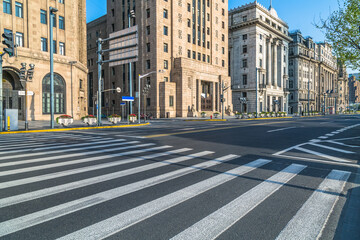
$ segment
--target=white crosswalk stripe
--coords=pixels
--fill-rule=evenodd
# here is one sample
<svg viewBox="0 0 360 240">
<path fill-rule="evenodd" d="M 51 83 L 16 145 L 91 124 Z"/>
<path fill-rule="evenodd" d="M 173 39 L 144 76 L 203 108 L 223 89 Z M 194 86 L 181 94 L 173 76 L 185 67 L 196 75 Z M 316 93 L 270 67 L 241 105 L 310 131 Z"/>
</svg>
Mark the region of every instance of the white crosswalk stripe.
<svg viewBox="0 0 360 240">
<path fill-rule="evenodd" d="M 157 216 L 166 215 L 167 210 L 178 207 L 192 199 L 214 193 L 214 198 L 221 200 L 219 191 L 234 183 L 241 184 L 245 178 L 256 182 L 255 186 L 243 192 L 234 192 L 231 199 L 214 210 L 208 212 L 203 216 L 175 233 L 172 239 L 215 239 L 228 230 L 261 204 L 266 204 L 285 185 L 294 179 L 303 177 L 302 173 L 308 166 L 299 164 L 285 163 L 273 169 L 278 164 L 269 159 L 259 159 L 239 164 L 241 156 L 234 154 L 221 155 L 212 151 L 196 151 L 191 148 L 175 148 L 171 146 L 145 142 L 120 139 L 108 139 L 104 138 L 90 138 L 84 142 L 56 143 L 36 142 L 32 148 L 30 143 L 18 143 L 30 147 L 23 150 L 7 149 L 6 142 L 0 152 L 1 157 L 0 166 L 0 191 L 7 193 L 0 197 L 0 214 L 3 219 L 0 223 L 0 238 L 15 233 L 30 231 L 34 228 L 42 227 L 42 224 L 61 219 L 65 221 L 74 214 L 81 215 L 82 211 L 92 211 L 91 207 L 105 206 L 113 201 L 156 188 L 160 188 L 165 184 L 174 185 L 174 190 L 169 189 L 166 193 L 122 211 L 115 212 L 110 216 L 92 222 L 88 225 L 80 226 L 57 237 L 63 240 L 74 239 L 78 240 L 102 239 L 120 234 L 124 230 Z M 315 239 L 319 236 L 350 176 L 350 172 L 335 170 L 327 170 L 327 176 L 315 189 L 310 197 L 299 204 L 297 213 L 289 217 L 290 221 L 280 226 L 278 239 Z M 319 141 L 308 143 L 312 146 L 346 154 L 354 153 L 333 147 Z M 50 203 L 45 207 L 33 205 L 44 200 L 59 197 L 59 203 Z M 248 178 L 245 174 L 256 175 L 260 171 L 273 171 L 265 178 Z M 19 214 L 11 218 L 5 214 L 1 215 L 2 211 L 9 212 L 13 207 Z M 37 209 L 24 212 L 18 211 L 18 206 Z M 80 196 L 68 200 L 65 196 L 78 192 Z M 195 176 L 202 176 L 198 181 L 184 181 Z M 98 190 L 88 194 L 83 191 L 94 187 Z M 180 187 L 175 186 L 176 181 L 187 183 Z M 298 145 L 296 149 L 303 150 L 308 146 Z M 13 174 L 26 174 L 21 178 Z M 4 180 L 4 176 L 10 176 L 9 180 Z M 106 186 L 108 182 L 115 185 Z M 218 170 L 225 166 L 226 170 Z"/>
</svg>

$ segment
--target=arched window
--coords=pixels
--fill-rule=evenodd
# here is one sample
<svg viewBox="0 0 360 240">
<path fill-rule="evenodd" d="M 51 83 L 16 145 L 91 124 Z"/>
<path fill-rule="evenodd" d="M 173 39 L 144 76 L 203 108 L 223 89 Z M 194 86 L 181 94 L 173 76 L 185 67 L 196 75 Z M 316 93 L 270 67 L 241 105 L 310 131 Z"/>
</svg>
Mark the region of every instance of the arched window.
<svg viewBox="0 0 360 240">
<path fill-rule="evenodd" d="M 65 82 L 63 78 L 58 74 L 54 73 L 54 113 L 57 114 L 65 114 L 65 98 L 66 94 L 65 89 Z M 43 114 L 50 114 L 50 74 L 47 74 L 44 78 L 42 82 L 42 92 L 43 96 L 42 100 L 43 110 Z"/>
</svg>

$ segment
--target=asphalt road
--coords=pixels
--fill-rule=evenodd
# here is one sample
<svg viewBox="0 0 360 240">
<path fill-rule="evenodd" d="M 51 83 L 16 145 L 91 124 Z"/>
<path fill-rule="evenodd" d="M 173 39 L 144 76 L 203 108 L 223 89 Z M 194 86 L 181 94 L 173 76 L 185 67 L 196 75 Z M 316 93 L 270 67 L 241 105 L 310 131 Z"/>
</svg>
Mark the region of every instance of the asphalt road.
<svg viewBox="0 0 360 240">
<path fill-rule="evenodd" d="M 326 117 L 246 121 L 232 120 L 225 122 L 187 122 L 180 120 L 153 120 L 149 126 L 129 128 L 13 135 L 0 135 L 0 239 L 197 239 L 360 239 L 360 164 L 360 115 L 344 115 Z"/>
</svg>

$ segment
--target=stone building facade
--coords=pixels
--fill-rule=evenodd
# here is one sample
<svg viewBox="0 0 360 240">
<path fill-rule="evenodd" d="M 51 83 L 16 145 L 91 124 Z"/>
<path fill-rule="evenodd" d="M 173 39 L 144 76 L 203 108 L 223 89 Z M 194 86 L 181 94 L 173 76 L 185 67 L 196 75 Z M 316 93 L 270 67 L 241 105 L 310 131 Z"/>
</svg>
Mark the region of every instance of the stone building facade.
<svg viewBox="0 0 360 240">
<path fill-rule="evenodd" d="M 346 88 L 344 87 L 346 75 L 346 69 L 339 68 L 337 60 L 333 55 L 331 46 L 326 43 L 315 43 L 311 37 L 304 38 L 298 29 L 290 34 L 293 39 L 289 46 L 289 89 L 290 93 L 289 100 L 289 113 L 297 113 L 301 114 L 314 111 L 319 112 L 335 113 L 335 106 L 339 112 L 344 110 L 344 104 L 346 96 L 345 92 Z M 339 70 L 339 69 L 341 69 L 341 76 Z"/>
<path fill-rule="evenodd" d="M 278 16 L 275 10 L 271 5 L 269 9 L 264 7 L 256 1 L 231 10 L 229 13 L 230 35 L 229 39 L 230 57 L 230 74 L 232 81 L 234 110 L 241 112 L 260 112 L 272 112 L 287 111 L 287 98 L 288 94 L 287 90 L 288 78 L 288 45 L 291 39 L 288 35 L 288 25 L 282 20 Z M 246 99 L 246 103 L 239 100 Z"/>
<path fill-rule="evenodd" d="M 358 74 L 350 74 L 348 85 L 349 85 L 349 104 L 360 103 L 360 80 L 357 78 Z"/>
<path fill-rule="evenodd" d="M 349 106 L 349 80 L 347 72 L 346 67 L 339 63 L 338 65 L 339 67 L 339 71 L 337 85 L 337 95 L 336 102 L 337 100 L 336 107 L 337 105 L 337 110 L 339 113 L 343 112 L 347 110 Z"/>
<path fill-rule="evenodd" d="M 142 113 L 146 104 L 146 111 L 156 117 L 179 117 L 198 116 L 204 111 L 210 114 L 214 112 L 221 112 L 220 98 L 222 85 L 230 86 L 231 82 L 228 69 L 228 0 L 149 0 L 117 1 L 107 0 L 107 16 L 88 24 L 88 46 L 89 86 L 94 86 L 92 95 L 96 95 L 97 87 L 96 52 L 94 48 L 96 31 L 103 39 L 110 34 L 128 27 L 128 14 L 131 10 L 135 10 L 136 18 L 131 20 L 131 26 L 138 25 L 139 47 L 138 61 L 132 64 L 133 96 L 136 96 L 135 92 L 142 91 L 145 84 L 150 84 L 151 88 L 144 104 L 140 105 Z M 115 86 L 123 88 L 121 94 L 110 92 L 105 95 L 103 113 L 121 113 L 120 103 L 122 96 L 129 96 L 129 66 L 125 65 L 110 67 L 104 63 L 104 89 L 111 89 Z M 231 88 L 225 92 L 225 105 L 227 114 L 232 111 L 232 100 Z M 157 72 L 142 81 L 140 87 L 137 82 L 137 76 L 146 74 L 153 71 Z M 137 112 L 137 101 L 135 101 L 133 110 Z M 160 74 L 158 70 L 166 70 Z M 106 54 L 103 59 L 109 59 Z"/>
<path fill-rule="evenodd" d="M 4 56 L 3 71 L 3 80 L 4 108 L 19 109 L 19 120 L 24 119 L 24 96 L 19 96 L 19 91 L 25 89 L 19 78 L 21 63 L 35 64 L 35 71 L 33 80 L 27 84 L 28 91 L 33 91 L 34 95 L 28 97 L 28 112 L 29 120 L 50 120 L 50 87 L 49 74 L 50 70 L 49 55 L 49 7 L 57 8 L 55 28 L 53 27 L 55 52 L 54 56 L 55 88 L 55 117 L 64 114 L 72 115 L 76 120 L 87 114 L 87 73 L 86 60 L 87 56 L 86 47 L 86 0 L 75 0 L 69 1 L 55 0 L 33 0 L 29 1 L 21 0 L 4 0 L 0 6 L 0 29 L 1 33 L 5 31 L 13 33 L 17 44 L 16 57 Z M 1 51 L 4 46 L 0 43 Z"/>
</svg>

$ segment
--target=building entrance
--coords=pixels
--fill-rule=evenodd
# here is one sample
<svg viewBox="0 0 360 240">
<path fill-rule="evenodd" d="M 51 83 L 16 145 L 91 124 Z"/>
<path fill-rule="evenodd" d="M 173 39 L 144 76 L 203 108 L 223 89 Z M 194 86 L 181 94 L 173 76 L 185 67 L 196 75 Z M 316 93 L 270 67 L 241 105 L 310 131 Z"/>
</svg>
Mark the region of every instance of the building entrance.
<svg viewBox="0 0 360 240">
<path fill-rule="evenodd" d="M 22 85 L 21 85 L 18 73 L 12 70 L 7 69 L 3 69 L 3 77 L 2 81 L 3 87 L 3 110 L 6 109 L 18 109 L 18 115 L 19 113 L 18 119 L 20 120 L 24 120 L 24 96 L 19 96 L 19 90 L 23 89 Z"/>
<path fill-rule="evenodd" d="M 212 111 L 213 109 L 213 104 L 212 106 L 213 101 L 212 88 L 212 83 L 208 82 L 206 82 L 202 81 L 201 84 L 202 88 L 201 101 L 201 111 Z"/>
</svg>

